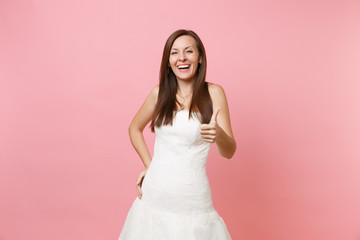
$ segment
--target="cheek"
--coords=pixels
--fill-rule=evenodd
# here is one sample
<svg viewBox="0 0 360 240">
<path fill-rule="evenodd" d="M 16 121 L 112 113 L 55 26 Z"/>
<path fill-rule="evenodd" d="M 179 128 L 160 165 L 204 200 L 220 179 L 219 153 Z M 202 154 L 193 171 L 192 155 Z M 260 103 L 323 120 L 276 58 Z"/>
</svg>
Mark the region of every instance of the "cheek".
<svg viewBox="0 0 360 240">
<path fill-rule="evenodd" d="M 199 63 L 200 59 L 199 56 L 193 56 L 191 59 L 191 61 L 195 63 Z"/>
<path fill-rule="evenodd" d="M 199 64 L 198 59 L 195 59 L 193 60 L 194 68 L 198 68 L 199 65 L 197 64 Z"/>
<path fill-rule="evenodd" d="M 169 62 L 170 66 L 175 66 L 176 61 L 172 58 L 170 56 Z"/>
</svg>

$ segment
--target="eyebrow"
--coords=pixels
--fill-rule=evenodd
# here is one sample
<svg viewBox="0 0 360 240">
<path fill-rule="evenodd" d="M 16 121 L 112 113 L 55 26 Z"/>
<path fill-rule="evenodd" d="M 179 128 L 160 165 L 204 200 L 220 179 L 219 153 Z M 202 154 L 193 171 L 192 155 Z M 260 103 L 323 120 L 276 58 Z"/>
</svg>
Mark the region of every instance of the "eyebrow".
<svg viewBox="0 0 360 240">
<path fill-rule="evenodd" d="M 185 49 L 193 47 L 194 46 L 188 46 L 186 47 L 185 48 Z M 170 50 L 179 50 L 177 48 L 173 48 Z"/>
</svg>

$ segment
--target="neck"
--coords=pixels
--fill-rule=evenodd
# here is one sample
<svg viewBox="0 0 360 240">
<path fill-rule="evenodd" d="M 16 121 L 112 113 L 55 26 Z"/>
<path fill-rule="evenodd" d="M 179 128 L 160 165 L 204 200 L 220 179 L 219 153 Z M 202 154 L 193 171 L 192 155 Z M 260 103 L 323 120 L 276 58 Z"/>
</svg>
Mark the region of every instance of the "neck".
<svg viewBox="0 0 360 240">
<path fill-rule="evenodd" d="M 193 88 L 194 80 L 189 81 L 179 80 L 179 79 L 177 80 L 178 86 L 179 91 L 183 94 L 187 94 L 191 92 L 192 92 Z"/>
</svg>

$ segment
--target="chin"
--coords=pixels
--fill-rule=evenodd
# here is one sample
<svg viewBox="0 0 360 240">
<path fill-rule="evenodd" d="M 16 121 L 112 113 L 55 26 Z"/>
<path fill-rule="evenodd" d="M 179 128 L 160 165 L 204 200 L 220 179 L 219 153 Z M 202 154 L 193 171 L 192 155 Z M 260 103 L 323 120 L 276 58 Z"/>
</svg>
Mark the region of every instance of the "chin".
<svg viewBox="0 0 360 240">
<path fill-rule="evenodd" d="M 178 74 L 180 75 L 176 75 L 177 79 L 185 81 L 189 81 L 195 79 L 196 75 L 194 74 L 186 76 L 185 76 Z"/>
</svg>

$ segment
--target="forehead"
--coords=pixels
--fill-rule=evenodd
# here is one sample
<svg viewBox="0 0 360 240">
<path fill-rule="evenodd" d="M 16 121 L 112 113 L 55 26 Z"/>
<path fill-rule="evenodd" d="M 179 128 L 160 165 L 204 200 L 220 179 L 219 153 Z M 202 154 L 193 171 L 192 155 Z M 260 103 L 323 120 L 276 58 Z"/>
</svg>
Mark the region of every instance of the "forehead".
<svg viewBox="0 0 360 240">
<path fill-rule="evenodd" d="M 187 35 L 183 35 L 183 36 L 178 37 L 174 42 L 172 46 L 172 48 L 175 48 L 180 49 L 185 48 L 190 46 L 195 48 L 196 47 L 196 43 L 195 39 L 191 36 Z"/>
</svg>

